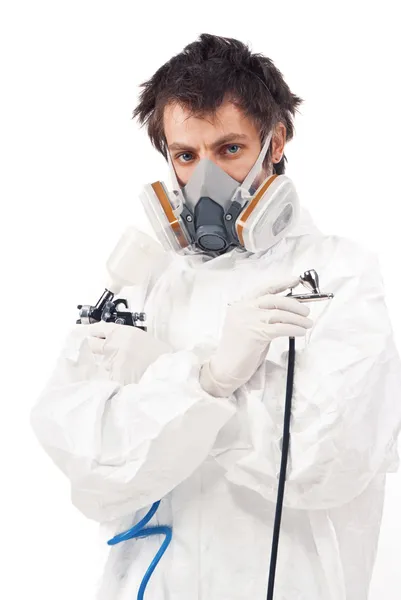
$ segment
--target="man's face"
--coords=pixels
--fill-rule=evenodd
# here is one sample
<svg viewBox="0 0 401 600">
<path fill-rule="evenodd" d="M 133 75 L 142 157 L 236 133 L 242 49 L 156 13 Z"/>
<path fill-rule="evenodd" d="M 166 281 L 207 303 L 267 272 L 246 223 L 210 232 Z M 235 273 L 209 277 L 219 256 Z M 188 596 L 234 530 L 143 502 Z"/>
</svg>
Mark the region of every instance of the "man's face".
<svg viewBox="0 0 401 600">
<path fill-rule="evenodd" d="M 203 116 L 203 118 L 191 116 L 189 109 L 177 104 L 168 105 L 164 112 L 164 131 L 174 168 L 180 185 L 186 185 L 194 169 L 201 159 L 208 158 L 214 162 L 233 178 L 239 182 L 243 181 L 255 162 L 261 150 L 261 144 L 258 130 L 253 123 L 242 111 L 229 101 L 225 101 L 219 108 L 214 117 Z"/>
</svg>

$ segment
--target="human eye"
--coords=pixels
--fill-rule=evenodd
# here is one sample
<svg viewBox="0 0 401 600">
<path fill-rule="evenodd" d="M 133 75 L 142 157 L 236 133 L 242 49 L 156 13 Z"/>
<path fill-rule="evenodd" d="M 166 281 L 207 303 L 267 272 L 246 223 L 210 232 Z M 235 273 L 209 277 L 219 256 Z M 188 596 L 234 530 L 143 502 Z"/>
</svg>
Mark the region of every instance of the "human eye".
<svg viewBox="0 0 401 600">
<path fill-rule="evenodd" d="M 241 149 L 241 146 L 237 144 L 230 144 L 223 147 L 223 153 L 227 153 L 229 155 L 233 155 L 238 154 Z"/>
<path fill-rule="evenodd" d="M 180 161 L 181 162 L 187 163 L 190 162 L 191 158 L 193 158 L 193 155 L 189 152 L 185 152 L 176 156 L 176 159 Z M 189 160 L 188 158 L 184 158 L 185 157 L 189 157 Z M 184 159 L 182 161 L 181 158 L 183 158 Z"/>
</svg>

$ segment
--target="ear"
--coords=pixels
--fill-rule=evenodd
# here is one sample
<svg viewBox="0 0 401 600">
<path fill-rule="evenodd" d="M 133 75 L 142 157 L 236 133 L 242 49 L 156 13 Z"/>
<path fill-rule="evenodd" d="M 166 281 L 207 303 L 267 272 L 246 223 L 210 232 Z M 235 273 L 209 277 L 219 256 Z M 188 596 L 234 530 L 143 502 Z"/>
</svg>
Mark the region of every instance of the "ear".
<svg viewBox="0 0 401 600">
<path fill-rule="evenodd" d="M 284 153 L 284 149 L 286 141 L 286 130 L 285 126 L 281 121 L 275 126 L 275 131 L 273 136 L 272 147 L 272 163 L 279 163 Z"/>
</svg>

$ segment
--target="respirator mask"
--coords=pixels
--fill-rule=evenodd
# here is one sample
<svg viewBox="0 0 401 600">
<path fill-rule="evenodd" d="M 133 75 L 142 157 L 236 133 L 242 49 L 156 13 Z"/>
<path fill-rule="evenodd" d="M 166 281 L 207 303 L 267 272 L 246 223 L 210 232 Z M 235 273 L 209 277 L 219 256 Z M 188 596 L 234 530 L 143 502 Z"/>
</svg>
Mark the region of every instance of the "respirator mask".
<svg viewBox="0 0 401 600">
<path fill-rule="evenodd" d="M 165 249 L 179 252 L 186 248 L 201 251 L 216 257 L 225 252 L 231 247 L 240 247 L 253 253 L 268 250 L 280 240 L 297 222 L 300 210 L 298 197 L 292 181 L 284 175 L 271 175 L 258 185 L 264 159 L 267 153 L 272 136 L 273 129 L 267 137 L 255 163 L 242 183 L 234 179 L 212 161 L 206 158 L 200 160 L 186 185 L 180 186 L 168 151 L 168 161 L 172 184 L 171 194 L 164 183 L 159 181 L 145 186 L 140 196 L 145 211 L 154 229 L 158 239 Z"/>
</svg>

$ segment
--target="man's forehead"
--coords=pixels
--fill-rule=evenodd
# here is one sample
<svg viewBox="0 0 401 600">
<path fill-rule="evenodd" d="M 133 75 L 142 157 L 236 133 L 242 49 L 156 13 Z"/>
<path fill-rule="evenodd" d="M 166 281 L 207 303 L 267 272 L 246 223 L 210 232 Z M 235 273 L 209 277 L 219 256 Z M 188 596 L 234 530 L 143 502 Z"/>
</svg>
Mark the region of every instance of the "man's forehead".
<svg viewBox="0 0 401 600">
<path fill-rule="evenodd" d="M 225 136 L 232 138 L 236 135 L 244 140 L 252 136 L 254 127 L 250 121 L 240 108 L 229 102 L 225 102 L 217 109 L 215 113 L 195 114 L 188 107 L 178 104 L 173 104 L 167 105 L 164 111 L 164 130 L 168 145 L 194 144 L 198 140 L 203 143 L 212 144 Z"/>
</svg>

